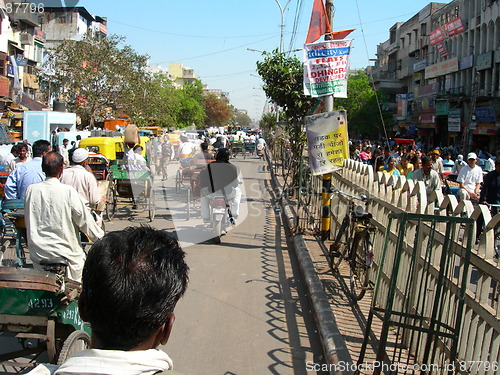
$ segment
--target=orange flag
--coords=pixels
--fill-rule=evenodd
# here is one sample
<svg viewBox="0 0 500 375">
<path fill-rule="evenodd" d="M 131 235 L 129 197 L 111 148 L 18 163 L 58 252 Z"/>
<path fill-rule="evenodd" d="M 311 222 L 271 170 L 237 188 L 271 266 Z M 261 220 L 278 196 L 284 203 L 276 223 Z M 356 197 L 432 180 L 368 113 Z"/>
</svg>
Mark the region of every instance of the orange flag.
<svg viewBox="0 0 500 375">
<path fill-rule="evenodd" d="M 331 35 L 331 40 L 340 40 L 344 39 L 352 32 L 356 30 L 357 29 L 349 29 L 340 31 L 332 32 Z"/>
<path fill-rule="evenodd" d="M 314 0 L 310 23 L 306 40 L 306 43 L 312 43 L 319 39 L 322 35 L 331 33 L 331 28 L 323 0 Z"/>
</svg>

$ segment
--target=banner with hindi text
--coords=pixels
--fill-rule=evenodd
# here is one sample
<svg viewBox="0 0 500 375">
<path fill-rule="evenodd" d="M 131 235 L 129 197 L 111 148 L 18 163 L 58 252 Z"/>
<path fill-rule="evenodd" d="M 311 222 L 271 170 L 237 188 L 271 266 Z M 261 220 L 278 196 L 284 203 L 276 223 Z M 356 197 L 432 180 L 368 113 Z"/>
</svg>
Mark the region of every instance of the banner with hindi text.
<svg viewBox="0 0 500 375">
<path fill-rule="evenodd" d="M 352 40 L 332 40 L 309 44 L 305 44 L 304 49 L 305 53 L 304 72 L 304 94 L 313 97 L 318 97 L 330 95 L 341 98 L 347 98 L 347 82 L 349 66 L 350 53 Z"/>
<path fill-rule="evenodd" d="M 306 116 L 306 131 L 307 137 L 310 167 L 313 175 L 320 175 L 333 172 L 343 166 L 344 159 L 349 157 L 348 143 L 349 141 L 347 127 L 347 116 L 345 110 L 339 110 L 310 116 Z"/>
</svg>

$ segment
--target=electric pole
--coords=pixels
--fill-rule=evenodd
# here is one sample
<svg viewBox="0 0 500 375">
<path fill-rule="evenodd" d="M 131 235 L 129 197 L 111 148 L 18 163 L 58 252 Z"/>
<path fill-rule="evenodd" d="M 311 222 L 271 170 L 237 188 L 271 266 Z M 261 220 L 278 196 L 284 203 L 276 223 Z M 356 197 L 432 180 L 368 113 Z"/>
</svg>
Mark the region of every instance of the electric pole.
<svg viewBox="0 0 500 375">
<path fill-rule="evenodd" d="M 332 173 L 323 174 L 322 181 L 322 215 L 321 234 L 321 238 L 323 241 L 327 240 L 330 236 L 331 221 L 330 217 L 331 195 L 331 187 Z M 325 4 L 327 13 L 327 17 L 330 23 L 332 33 L 333 31 L 333 17 L 334 11 L 333 0 L 326 0 Z M 334 100 L 334 96 L 332 93 L 331 95 L 325 96 L 323 100 L 324 105 L 324 109 L 327 113 L 333 111 Z M 330 40 L 332 36 L 330 35 L 326 35 L 325 39 Z"/>
</svg>

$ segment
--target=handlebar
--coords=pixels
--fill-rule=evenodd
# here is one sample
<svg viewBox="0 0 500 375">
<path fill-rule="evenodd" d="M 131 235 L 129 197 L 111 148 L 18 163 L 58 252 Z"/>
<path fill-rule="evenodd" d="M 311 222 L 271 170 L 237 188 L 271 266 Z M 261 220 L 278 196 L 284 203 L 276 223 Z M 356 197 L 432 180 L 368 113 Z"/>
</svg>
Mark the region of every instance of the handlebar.
<svg viewBox="0 0 500 375">
<path fill-rule="evenodd" d="M 341 194 L 350 198 L 364 202 L 368 202 L 368 197 L 364 194 L 362 194 L 358 197 L 344 192 L 338 189 L 334 188 L 331 189 L 332 193 L 330 197 L 331 200 L 335 194 Z"/>
</svg>

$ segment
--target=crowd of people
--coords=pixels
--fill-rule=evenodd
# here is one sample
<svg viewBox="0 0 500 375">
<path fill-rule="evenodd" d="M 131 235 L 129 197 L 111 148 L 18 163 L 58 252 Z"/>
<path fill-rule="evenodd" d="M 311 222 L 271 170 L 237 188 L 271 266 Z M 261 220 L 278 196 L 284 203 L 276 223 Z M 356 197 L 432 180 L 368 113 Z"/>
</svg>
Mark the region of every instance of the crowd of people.
<svg viewBox="0 0 500 375">
<path fill-rule="evenodd" d="M 494 153 L 490 153 L 482 150 L 467 153 L 466 158 L 453 147 L 441 148 L 437 147 L 430 150 L 426 153 L 411 141 L 405 144 L 392 143 L 382 148 L 377 145 L 372 145 L 370 140 L 350 142 L 350 158 L 373 166 L 375 172 L 381 172 L 396 176 L 404 176 L 408 179 L 424 182 L 428 197 L 433 191 L 441 189 L 446 185 L 445 181 L 449 175 L 456 176 L 456 181 L 450 181 L 458 183 L 458 199 L 467 200 L 494 205 L 500 204 L 500 158 L 496 158 Z"/>
</svg>

